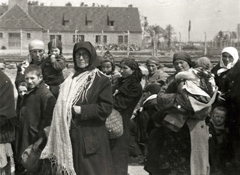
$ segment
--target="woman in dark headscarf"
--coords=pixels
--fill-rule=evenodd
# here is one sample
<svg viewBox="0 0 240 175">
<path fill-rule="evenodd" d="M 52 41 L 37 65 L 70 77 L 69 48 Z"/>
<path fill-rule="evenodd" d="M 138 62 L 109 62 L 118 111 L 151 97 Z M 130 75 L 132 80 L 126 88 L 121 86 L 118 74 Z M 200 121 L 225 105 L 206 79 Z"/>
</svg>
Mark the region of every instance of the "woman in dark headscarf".
<svg viewBox="0 0 240 175">
<path fill-rule="evenodd" d="M 111 84 L 109 78 L 107 77 L 96 68 L 100 64 L 94 46 L 89 42 L 82 42 L 74 45 L 73 52 L 73 59 L 75 72 L 70 74 L 66 79 L 61 86 L 59 96 L 54 111 L 47 144 L 42 153 L 41 158 L 44 159 L 48 158 L 55 165 L 54 169 L 58 171 L 55 174 L 62 172 L 71 175 L 91 175 L 95 174 L 102 175 L 112 175 L 112 162 L 109 144 L 109 136 L 104 122 L 111 112 L 112 108 L 112 93 Z"/>
<path fill-rule="evenodd" d="M 152 175 L 159 174 L 185 174 L 198 175 L 209 174 L 208 147 L 208 129 L 204 120 L 205 119 L 191 119 L 191 113 L 181 113 L 185 115 L 185 119 L 183 126 L 177 131 L 164 126 L 162 122 L 167 115 L 168 111 L 162 111 L 154 114 L 153 120 L 161 126 L 158 130 L 158 134 L 154 131 L 154 136 L 150 136 L 149 149 L 154 148 L 157 150 L 148 150 L 150 151 L 156 151 L 156 157 L 147 159 L 147 164 L 145 167 L 146 170 L 152 173 Z M 176 73 L 184 71 L 188 71 L 193 65 L 191 60 L 190 55 L 184 52 L 180 52 L 173 55 L 173 64 L 176 70 Z M 175 74 L 167 78 L 167 84 L 164 91 L 158 94 L 158 100 L 159 106 L 161 106 L 160 101 L 163 102 L 161 98 L 169 94 L 177 93 L 179 82 L 175 78 Z M 168 110 L 176 111 L 180 111 L 181 105 L 176 100 L 174 106 Z M 174 124 L 179 121 L 172 119 L 171 123 Z"/>
<path fill-rule="evenodd" d="M 133 111 L 141 97 L 142 93 L 142 87 L 140 83 L 142 76 L 142 74 L 138 64 L 134 59 L 128 58 L 124 58 L 120 63 L 121 70 L 120 72 L 122 76 L 119 80 L 118 84 L 112 88 L 115 90 L 114 97 L 114 103 L 113 108 L 119 111 L 123 119 L 123 124 L 124 130 L 123 134 L 120 138 L 111 140 L 111 145 L 113 161 L 114 171 L 114 175 L 127 175 L 128 167 L 129 144 L 130 132 L 129 127 L 130 123 L 130 119 L 132 115 Z"/>
<path fill-rule="evenodd" d="M 5 174 L 11 174 L 11 170 L 15 169 L 15 168 L 10 166 L 14 165 L 13 157 L 13 152 L 11 147 L 11 143 L 15 138 L 15 125 L 16 121 L 15 104 L 13 87 L 12 83 L 7 75 L 0 70 L 0 161 L 0 174 L 1 174 L 5 172 Z"/>
</svg>

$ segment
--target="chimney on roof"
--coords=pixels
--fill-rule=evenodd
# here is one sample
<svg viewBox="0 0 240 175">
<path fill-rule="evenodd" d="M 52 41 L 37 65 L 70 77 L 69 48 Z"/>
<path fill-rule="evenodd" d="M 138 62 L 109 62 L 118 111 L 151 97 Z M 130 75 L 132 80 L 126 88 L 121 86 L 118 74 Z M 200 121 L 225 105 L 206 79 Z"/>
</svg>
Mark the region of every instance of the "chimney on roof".
<svg viewBox="0 0 240 175">
<path fill-rule="evenodd" d="M 134 6 L 131 4 L 129 4 L 128 7 L 131 8 Z"/>
<path fill-rule="evenodd" d="M 24 12 L 28 13 L 28 0 L 9 0 L 8 7 L 8 9 L 12 8 L 14 5 L 18 4 L 18 5 Z"/>
</svg>

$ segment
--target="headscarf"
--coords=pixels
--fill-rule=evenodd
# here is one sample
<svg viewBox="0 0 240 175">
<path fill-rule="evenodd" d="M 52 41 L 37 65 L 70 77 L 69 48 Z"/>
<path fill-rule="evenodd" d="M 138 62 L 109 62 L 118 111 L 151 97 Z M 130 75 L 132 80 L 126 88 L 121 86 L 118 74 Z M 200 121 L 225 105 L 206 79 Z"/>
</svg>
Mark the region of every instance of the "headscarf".
<svg viewBox="0 0 240 175">
<path fill-rule="evenodd" d="M 194 67 L 192 66 L 194 65 L 189 54 L 185 52 L 177 52 L 179 53 L 175 53 L 173 56 L 173 63 L 177 60 L 182 60 L 188 63 L 190 67 Z"/>
<path fill-rule="evenodd" d="M 133 74 L 129 77 L 130 79 L 131 77 L 132 81 L 140 82 L 142 78 L 142 72 L 137 61 L 134 60 L 136 59 L 130 58 L 123 58 L 120 63 L 121 64 L 125 64 L 133 70 Z"/>
<path fill-rule="evenodd" d="M 156 64 L 158 66 L 159 65 L 159 61 L 157 57 L 151 57 L 147 59 L 146 64 L 146 65 L 151 64 Z"/>
<path fill-rule="evenodd" d="M 79 42 L 74 45 L 73 52 L 73 56 L 74 68 L 76 72 L 74 76 L 74 77 L 85 71 L 94 69 L 95 68 L 99 66 L 100 65 L 100 61 L 98 57 L 95 49 L 93 45 L 89 42 Z M 77 65 L 75 56 L 76 52 L 80 49 L 86 49 L 89 53 L 90 54 L 89 65 L 85 68 L 79 68 Z"/>
<path fill-rule="evenodd" d="M 221 55 L 220 64 L 220 68 L 217 72 L 218 75 L 220 75 L 224 72 L 225 72 L 230 69 L 236 64 L 239 59 L 239 57 L 237 49 L 233 47 L 225 47 L 222 51 Z M 223 59 L 222 55 L 224 52 L 229 53 L 233 58 L 233 62 L 228 64 L 229 65 L 225 66 L 222 59 Z"/>
</svg>

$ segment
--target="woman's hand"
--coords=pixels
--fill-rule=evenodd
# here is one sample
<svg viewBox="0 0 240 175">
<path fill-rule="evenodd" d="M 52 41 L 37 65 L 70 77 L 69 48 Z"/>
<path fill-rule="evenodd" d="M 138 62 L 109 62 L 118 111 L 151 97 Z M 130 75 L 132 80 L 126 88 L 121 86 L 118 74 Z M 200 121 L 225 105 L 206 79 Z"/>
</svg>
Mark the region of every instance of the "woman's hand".
<svg viewBox="0 0 240 175">
<path fill-rule="evenodd" d="M 81 106 L 78 106 L 74 105 L 73 108 L 74 112 L 77 114 L 81 114 Z"/>
</svg>

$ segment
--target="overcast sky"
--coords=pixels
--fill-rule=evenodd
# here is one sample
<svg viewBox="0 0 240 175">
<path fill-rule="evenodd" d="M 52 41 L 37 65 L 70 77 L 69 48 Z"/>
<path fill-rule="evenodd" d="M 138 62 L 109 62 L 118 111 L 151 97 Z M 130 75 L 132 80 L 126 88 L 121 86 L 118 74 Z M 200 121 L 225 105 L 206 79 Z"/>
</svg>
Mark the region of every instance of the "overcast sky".
<svg viewBox="0 0 240 175">
<path fill-rule="evenodd" d="M 191 20 L 191 30 L 190 39 L 195 41 L 204 40 L 204 32 L 206 32 L 208 40 L 211 40 L 220 30 L 225 31 L 236 31 L 238 22 L 240 24 L 240 0 L 84 0 L 37 0 L 41 3 L 42 2 L 47 6 L 64 6 L 67 2 L 71 2 L 73 6 L 79 6 L 82 1 L 90 6 L 91 6 L 93 2 L 100 5 L 108 5 L 111 7 L 127 7 L 130 3 L 135 7 L 139 7 L 139 11 L 142 16 L 146 16 L 150 25 L 156 24 L 163 28 L 164 28 L 170 23 L 173 27 L 178 39 L 181 33 L 181 40 L 188 41 L 188 28 L 189 20 Z M 8 0 L 0 0 L 0 2 L 8 3 Z"/>
</svg>

